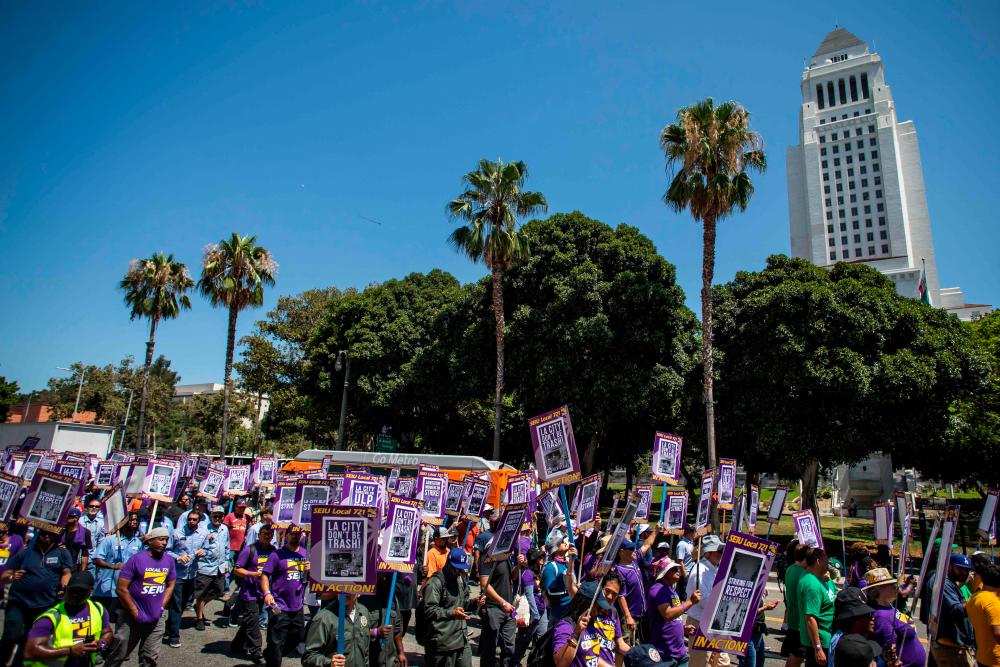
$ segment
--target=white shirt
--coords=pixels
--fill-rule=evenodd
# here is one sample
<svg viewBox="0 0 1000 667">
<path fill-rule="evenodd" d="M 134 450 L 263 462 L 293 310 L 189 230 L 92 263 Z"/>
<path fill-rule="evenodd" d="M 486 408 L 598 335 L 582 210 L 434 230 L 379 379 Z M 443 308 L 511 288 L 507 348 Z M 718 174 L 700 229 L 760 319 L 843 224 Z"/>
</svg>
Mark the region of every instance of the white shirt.
<svg viewBox="0 0 1000 667">
<path fill-rule="evenodd" d="M 685 597 L 689 598 L 695 590 L 701 590 L 702 600 L 688 610 L 688 617 L 699 622 L 705 609 L 718 568 L 704 557 L 692 569 L 685 588 Z"/>
</svg>

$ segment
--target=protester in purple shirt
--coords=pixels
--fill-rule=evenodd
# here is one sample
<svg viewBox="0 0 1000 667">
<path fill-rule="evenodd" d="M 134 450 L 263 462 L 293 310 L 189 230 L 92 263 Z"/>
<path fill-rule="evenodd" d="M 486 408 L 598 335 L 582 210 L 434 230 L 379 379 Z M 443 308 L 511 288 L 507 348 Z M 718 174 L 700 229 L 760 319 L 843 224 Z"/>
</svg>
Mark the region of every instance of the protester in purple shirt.
<svg viewBox="0 0 1000 667">
<path fill-rule="evenodd" d="M 238 630 L 231 643 L 231 652 L 241 655 L 246 655 L 256 663 L 262 660 L 262 642 L 260 628 L 260 612 L 264 599 L 264 594 L 261 586 L 262 570 L 271 556 L 277 550 L 271 543 L 275 527 L 269 523 L 260 525 L 256 541 L 245 546 L 236 558 L 234 572 L 240 579 L 240 598 L 243 603 L 237 616 Z"/>
<path fill-rule="evenodd" d="M 517 628 L 513 664 L 520 664 L 532 640 L 536 641 L 546 633 L 548 627 L 545 598 L 541 584 L 541 571 L 544 565 L 545 555 L 543 551 L 538 549 L 532 549 L 527 552 L 526 563 L 521 575 L 521 590 L 527 599 L 529 608 L 529 618 L 527 624 Z"/>
<path fill-rule="evenodd" d="M 126 661 L 135 647 L 139 646 L 139 663 L 157 665 L 165 626 L 163 615 L 165 607 L 173 592 L 176 577 L 174 557 L 164 553 L 170 536 L 166 528 L 158 527 L 149 531 L 144 537 L 146 549 L 135 554 L 126 562 L 120 572 L 116 590 L 120 605 L 115 634 L 115 644 L 105 663 L 107 667 L 118 667 Z"/>
<path fill-rule="evenodd" d="M 621 544 L 615 569 L 622 581 L 622 589 L 618 602 L 631 643 L 638 644 L 642 630 L 642 625 L 641 621 L 646 609 L 646 588 L 640 561 L 636 556 L 636 544 L 630 540 L 624 539 Z"/>
<path fill-rule="evenodd" d="M 926 661 L 926 653 L 917 636 L 915 626 L 912 619 L 891 606 L 896 599 L 898 592 L 895 578 L 885 568 L 875 568 L 867 573 L 869 584 L 865 592 L 868 596 L 868 603 L 873 609 L 874 630 L 870 638 L 883 647 L 893 646 L 903 667 L 922 667 Z"/>
<path fill-rule="evenodd" d="M 687 631 L 682 618 L 683 614 L 701 599 L 701 591 L 694 591 L 689 600 L 682 602 L 675 588 L 681 576 L 682 569 L 680 564 L 666 556 L 652 563 L 654 582 L 649 590 L 650 624 L 650 633 L 649 642 L 660 652 L 663 661 L 672 660 L 679 664 L 686 662 L 688 652 L 685 643 L 685 632 L 693 632 L 694 627 Z"/>
<path fill-rule="evenodd" d="M 280 667 L 282 655 L 291 652 L 304 638 L 304 626 L 303 599 L 310 564 L 305 549 L 301 548 L 301 528 L 293 525 L 286 536 L 286 544 L 270 555 L 262 570 L 260 582 L 265 604 L 272 609 L 267 631 L 267 646 L 264 652 L 264 658 L 268 667 Z"/>
<path fill-rule="evenodd" d="M 621 590 L 621 580 L 613 570 L 603 580 L 603 590 L 598 590 L 598 582 L 587 582 L 581 585 L 567 608 L 567 615 L 555 625 L 552 636 L 553 657 L 556 667 L 598 667 L 600 661 L 611 665 L 615 664 L 615 653 L 623 655 L 631 649 L 622 636 L 621 626 L 613 608 Z M 588 614 L 592 599 L 595 603 L 592 612 Z"/>
</svg>

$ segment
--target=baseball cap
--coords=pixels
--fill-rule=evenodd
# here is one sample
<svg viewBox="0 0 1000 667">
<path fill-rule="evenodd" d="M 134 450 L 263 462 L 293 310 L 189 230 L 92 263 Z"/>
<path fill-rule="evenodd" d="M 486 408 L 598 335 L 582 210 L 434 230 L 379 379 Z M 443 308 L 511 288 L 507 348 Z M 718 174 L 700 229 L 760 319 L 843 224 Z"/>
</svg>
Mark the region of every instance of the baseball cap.
<svg viewBox="0 0 1000 667">
<path fill-rule="evenodd" d="M 237 508 L 241 507 L 245 508 L 247 507 L 247 503 L 246 502 L 241 500 L 236 503 L 235 506 Z"/>
<path fill-rule="evenodd" d="M 950 564 L 962 568 L 972 570 L 973 566 L 971 559 L 967 556 L 959 553 L 955 553 L 950 555 Z"/>
<path fill-rule="evenodd" d="M 670 547 L 669 543 L 664 541 L 657 544 L 656 544 L 655 548 L 658 549 L 669 549 Z"/>
<path fill-rule="evenodd" d="M 156 527 L 146 533 L 143 539 L 148 540 L 159 538 L 169 538 L 169 533 L 166 528 L 160 527 Z"/>
<path fill-rule="evenodd" d="M 668 557 L 664 557 L 655 561 L 651 564 L 654 580 L 658 580 L 665 575 L 672 569 L 680 567 L 680 564 Z"/>
<path fill-rule="evenodd" d="M 436 538 L 443 538 L 445 539 L 451 537 L 456 536 L 456 533 L 450 528 L 443 526 L 438 526 L 437 529 Z"/>
<path fill-rule="evenodd" d="M 484 513 L 487 513 L 493 510 L 494 508 L 491 504 L 487 503 L 486 503 L 483 508 Z"/>
<path fill-rule="evenodd" d="M 623 539 L 620 546 L 619 550 L 625 549 L 628 550 L 634 550 L 636 547 L 636 543 L 628 539 Z"/>
<path fill-rule="evenodd" d="M 625 667 L 658 667 L 663 662 L 662 657 L 658 650 L 651 644 L 641 644 L 631 648 L 624 658 L 624 663 Z"/>
<path fill-rule="evenodd" d="M 868 583 L 862 590 L 868 590 L 877 587 L 896 583 L 897 579 L 893 577 L 887 568 L 874 568 L 865 574 L 865 578 Z M 960 556 L 962 554 L 955 554 Z"/>
<path fill-rule="evenodd" d="M 226 513 L 224 508 L 220 505 L 216 505 L 211 507 L 210 513 L 213 514 L 224 514 Z"/>
<path fill-rule="evenodd" d="M 724 550 L 724 545 L 717 535 L 706 535 L 702 540 L 701 551 L 704 553 L 709 553 Z"/>
<path fill-rule="evenodd" d="M 93 589 L 94 584 L 94 577 L 89 572 L 81 571 L 72 574 L 66 587 L 68 591 L 74 589 L 85 590 Z"/>
<path fill-rule="evenodd" d="M 79 518 L 82 514 L 78 508 L 74 507 L 69 510 L 67 517 L 70 518 Z"/>
<path fill-rule="evenodd" d="M 867 597 L 861 589 L 856 587 L 849 587 L 838 593 L 835 602 L 835 611 L 834 620 L 844 620 L 873 613 L 874 609 L 867 604 Z"/>
<path fill-rule="evenodd" d="M 578 588 L 577 594 L 587 599 L 594 599 L 597 606 L 605 610 L 612 610 L 611 605 L 603 594 L 598 594 L 598 582 L 594 581 L 587 581 Z"/>
<path fill-rule="evenodd" d="M 638 525 L 638 534 L 640 535 L 646 532 L 651 528 L 650 524 L 644 523 Z"/>
<path fill-rule="evenodd" d="M 852 633 L 841 636 L 834 653 L 836 664 L 848 667 L 855 665 L 870 665 L 873 660 L 882 654 L 882 649 L 879 644 L 859 634 Z"/>
<path fill-rule="evenodd" d="M 448 563 L 453 567 L 460 570 L 468 570 L 470 567 L 468 554 L 461 548 L 455 547 L 449 551 Z"/>
</svg>

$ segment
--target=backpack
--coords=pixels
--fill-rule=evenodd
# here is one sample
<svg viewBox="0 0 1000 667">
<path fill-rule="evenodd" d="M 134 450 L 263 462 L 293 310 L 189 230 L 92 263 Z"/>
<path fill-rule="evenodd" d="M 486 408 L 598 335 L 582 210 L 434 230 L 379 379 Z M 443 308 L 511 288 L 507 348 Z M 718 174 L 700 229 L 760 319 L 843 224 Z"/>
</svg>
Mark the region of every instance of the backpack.
<svg viewBox="0 0 1000 667">
<path fill-rule="evenodd" d="M 540 637 L 535 642 L 528 655 L 526 663 L 526 667 L 555 667 L 553 647 L 553 637 L 555 626 L 554 624 Z"/>
</svg>

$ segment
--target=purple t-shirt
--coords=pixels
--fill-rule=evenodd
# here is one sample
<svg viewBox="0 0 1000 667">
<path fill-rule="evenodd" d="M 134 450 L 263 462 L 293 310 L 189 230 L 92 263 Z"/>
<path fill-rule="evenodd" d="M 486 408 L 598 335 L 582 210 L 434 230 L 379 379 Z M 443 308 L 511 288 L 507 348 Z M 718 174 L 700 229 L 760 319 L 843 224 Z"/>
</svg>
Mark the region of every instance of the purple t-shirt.
<svg viewBox="0 0 1000 667">
<path fill-rule="evenodd" d="M 646 593 L 642 570 L 637 559 L 633 559 L 631 563 L 624 565 L 620 564 L 616 565 L 616 569 L 622 580 L 622 588 L 621 595 L 625 599 L 630 615 L 638 622 L 644 613 L 646 606 Z"/>
<path fill-rule="evenodd" d="M 73 632 L 74 639 L 82 642 L 91 641 L 97 641 L 101 638 L 93 632 L 89 605 L 85 603 L 80 612 L 72 616 Z M 40 617 L 31 627 L 26 638 L 51 638 L 54 633 L 54 625 L 48 617 Z M 62 667 L 89 667 L 91 663 L 90 655 L 78 658 L 66 657 Z M 102 617 L 102 628 L 111 627 L 107 609 L 104 607 Z"/>
<path fill-rule="evenodd" d="M 529 568 L 525 568 L 521 575 L 522 582 L 522 590 L 524 590 L 529 586 L 533 586 L 533 595 L 535 604 L 537 609 L 540 614 L 544 615 L 546 610 L 545 598 L 541 588 L 540 576 Z"/>
<path fill-rule="evenodd" d="M 8 541 L 8 545 L 4 547 L 0 547 L 0 572 L 6 570 L 6 564 L 9 559 L 24 548 L 24 539 L 19 535 L 15 534 L 11 534 Z"/>
<path fill-rule="evenodd" d="M 897 647 L 902 643 L 904 648 L 898 656 L 904 667 L 922 667 L 926 661 L 925 651 L 916 634 L 915 628 L 910 617 L 891 607 L 882 606 L 869 602 L 875 610 L 873 615 L 874 623 L 874 629 L 872 639 L 884 647 L 891 644 Z"/>
<path fill-rule="evenodd" d="M 268 577 L 270 584 L 270 591 L 273 596 L 280 611 L 293 613 L 301 610 L 303 606 L 304 590 L 308 575 L 304 565 L 308 560 L 305 549 L 300 547 L 296 550 L 283 546 L 270 555 L 262 570 Z"/>
<path fill-rule="evenodd" d="M 674 588 L 660 582 L 656 582 L 649 588 L 650 616 L 650 643 L 657 648 L 663 658 L 679 659 L 687 654 L 684 632 L 684 624 L 681 616 L 669 621 L 664 620 L 658 609 L 659 605 L 679 606 L 681 601 Z"/>
<path fill-rule="evenodd" d="M 167 585 L 176 579 L 174 558 L 164 552 L 160 558 L 156 558 L 147 550 L 143 550 L 130 557 L 120 572 L 119 579 L 126 579 L 130 582 L 128 588 L 130 594 L 138 607 L 138 623 L 154 623 L 161 617 Z"/>
<path fill-rule="evenodd" d="M 277 550 L 269 544 L 262 548 L 258 543 L 251 546 L 244 547 L 237 557 L 234 568 L 241 568 L 253 572 L 260 571 L 267 562 L 270 555 Z M 243 577 L 240 583 L 240 598 L 245 601 L 259 601 L 263 599 L 263 594 L 260 588 L 260 577 Z M 255 551 L 255 557 L 251 560 L 251 551 Z"/>
<path fill-rule="evenodd" d="M 603 616 L 593 615 L 590 623 L 581 635 L 576 654 L 570 667 L 598 667 L 598 660 L 601 659 L 610 664 L 615 664 L 615 655 L 614 651 L 616 640 L 622 636 L 620 624 L 617 615 L 613 613 L 609 616 Z M 567 617 L 557 623 L 553 631 L 552 640 L 553 650 L 556 654 L 564 648 L 568 640 L 573 634 L 575 623 Z"/>
</svg>

